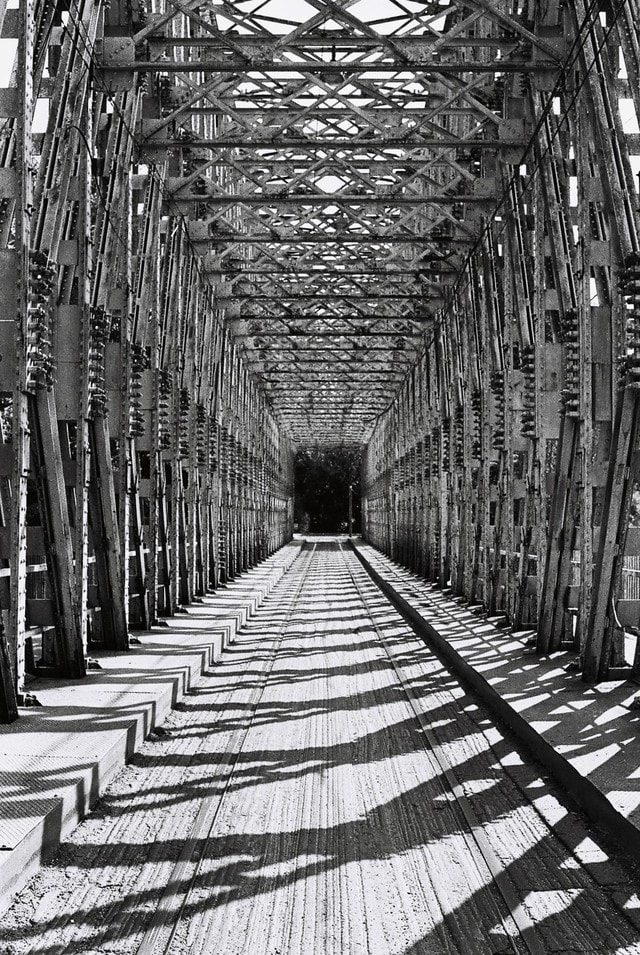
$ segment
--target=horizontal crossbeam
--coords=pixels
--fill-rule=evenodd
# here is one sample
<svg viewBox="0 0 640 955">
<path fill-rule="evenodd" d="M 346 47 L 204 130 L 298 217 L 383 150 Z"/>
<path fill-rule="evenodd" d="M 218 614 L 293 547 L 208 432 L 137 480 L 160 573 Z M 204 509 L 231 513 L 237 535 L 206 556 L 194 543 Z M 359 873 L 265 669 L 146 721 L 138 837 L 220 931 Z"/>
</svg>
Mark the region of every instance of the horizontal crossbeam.
<svg viewBox="0 0 640 955">
<path fill-rule="evenodd" d="M 232 54 L 227 56 L 199 58 L 186 61 L 162 59 L 133 59 L 129 62 L 113 61 L 104 56 L 98 64 L 104 72 L 119 73 L 235 73 L 247 66 L 246 60 Z M 558 68 L 554 62 L 514 58 L 488 61 L 471 59 L 457 62 L 440 61 L 436 59 L 414 64 L 432 77 L 471 74 L 521 73 L 530 74 L 545 73 Z M 267 63 L 255 64 L 248 69 L 250 74 L 263 74 L 270 70 L 302 76 L 310 73 L 331 78 L 337 74 L 336 65 L 329 63 L 319 63 L 294 62 L 285 59 Z M 407 64 L 383 62 L 360 64 L 339 67 L 353 77 L 396 73 Z"/>
</svg>

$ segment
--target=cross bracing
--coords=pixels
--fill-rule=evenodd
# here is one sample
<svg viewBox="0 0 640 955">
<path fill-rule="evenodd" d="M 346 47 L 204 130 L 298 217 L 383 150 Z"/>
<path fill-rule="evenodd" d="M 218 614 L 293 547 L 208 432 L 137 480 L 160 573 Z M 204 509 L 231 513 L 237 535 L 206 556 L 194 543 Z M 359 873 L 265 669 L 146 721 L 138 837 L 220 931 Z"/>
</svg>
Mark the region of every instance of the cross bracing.
<svg viewBox="0 0 640 955">
<path fill-rule="evenodd" d="M 291 536 L 293 521 L 292 458 L 297 447 L 355 447 L 364 449 L 364 528 L 369 540 L 490 611 L 536 629 L 539 652 L 575 645 L 587 679 L 604 678 L 612 666 L 639 669 L 640 593 L 635 586 L 639 472 L 637 407 L 640 117 L 639 2 L 503 0 L 304 0 L 161 0 L 19 2 L 0 12 L 8 65 L 0 90 L 0 283 L 6 308 L 0 320 L 0 670 L 5 717 L 13 717 L 31 671 L 83 675 L 91 644 L 125 647 L 131 626 L 145 627 L 254 563 Z"/>
<path fill-rule="evenodd" d="M 248 310 L 255 317 L 323 316 L 325 335 L 291 343 L 264 327 L 258 340 L 245 333 L 236 339 L 279 414 L 301 400 L 289 385 L 307 382 L 311 403 L 319 382 L 347 373 L 350 390 L 363 391 L 386 377 L 388 401 L 421 347 L 412 322 L 432 320 L 469 247 L 477 239 L 481 218 L 495 206 L 500 180 L 495 174 L 497 157 L 525 145 L 524 123 L 505 116 L 505 76 L 530 72 L 543 87 L 555 78 L 565 44 L 559 28 L 537 37 L 521 17 L 488 5 L 375 3 L 299 4 L 293 11 L 274 1 L 262 7 L 252 3 L 216 4 L 204 14 L 201 5 L 161 4 L 132 41 L 104 41 L 104 79 L 117 90 L 143 71 L 157 94 L 160 116 L 142 119 L 140 155 L 150 161 L 177 149 L 183 168 L 165 179 L 165 202 L 191 219 L 190 238 L 202 255 L 217 297 L 234 332 Z M 333 398 L 334 423 L 318 419 L 319 433 L 309 432 L 309 421 L 285 424 L 295 442 L 341 441 L 368 434 L 375 419 L 368 403 L 356 404 Z M 355 344 L 365 322 L 377 323 L 381 317 L 394 318 L 397 343 L 378 341 L 375 352 Z M 344 329 L 353 330 L 354 346 L 345 352 Z M 331 322 L 341 337 L 331 343 Z"/>
</svg>

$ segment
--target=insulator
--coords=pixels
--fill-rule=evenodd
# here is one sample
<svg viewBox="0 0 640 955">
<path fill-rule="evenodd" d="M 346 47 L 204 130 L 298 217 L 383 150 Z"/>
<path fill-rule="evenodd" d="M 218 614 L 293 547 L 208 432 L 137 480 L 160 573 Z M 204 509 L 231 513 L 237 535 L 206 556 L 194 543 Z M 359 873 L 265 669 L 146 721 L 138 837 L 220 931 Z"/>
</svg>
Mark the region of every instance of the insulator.
<svg viewBox="0 0 640 955">
<path fill-rule="evenodd" d="M 449 423 L 445 421 L 443 428 L 441 437 L 442 459 L 442 466 L 443 470 L 448 471 L 451 465 L 450 458 L 450 446 Z"/>
<path fill-rule="evenodd" d="M 150 367 L 150 357 L 149 350 L 137 342 L 130 345 L 131 365 L 132 373 L 139 374 Z"/>
<path fill-rule="evenodd" d="M 640 354 L 638 350 L 640 346 L 640 253 L 633 253 L 624 259 L 624 268 L 618 279 L 618 284 L 624 298 L 627 311 L 625 324 L 624 347 L 625 354 L 623 357 L 620 370 L 622 374 L 635 379 L 637 375 L 637 369 L 640 364 Z"/>
<path fill-rule="evenodd" d="M 432 431 L 431 442 L 431 472 L 432 476 L 438 478 L 440 471 L 440 464 L 439 460 L 440 446 L 440 433 L 437 428 Z"/>
<path fill-rule="evenodd" d="M 187 388 L 181 388 L 179 396 L 179 444 L 178 453 L 180 458 L 188 458 L 190 453 L 189 414 L 191 403 L 191 397 Z"/>
<path fill-rule="evenodd" d="M 173 376 L 171 372 L 160 368 L 158 375 L 158 388 L 160 399 L 167 401 L 170 399 L 173 381 Z"/>
<path fill-rule="evenodd" d="M 196 408 L 196 438 L 197 458 L 198 466 L 204 468 L 207 464 L 207 415 L 204 405 L 198 404 Z"/>
<path fill-rule="evenodd" d="M 49 306 L 49 300 L 53 291 L 57 274 L 56 267 L 50 262 L 46 253 L 38 250 L 29 250 L 29 274 L 27 290 L 26 335 L 27 348 L 26 353 L 27 364 L 26 377 L 27 388 L 32 390 L 38 387 L 50 387 L 53 382 L 54 361 L 52 346 L 51 312 Z"/>
<path fill-rule="evenodd" d="M 490 385 L 494 398 L 496 420 L 493 427 L 491 439 L 493 448 L 499 450 L 504 447 L 505 429 L 504 419 L 505 409 L 505 380 L 503 371 L 499 371 L 491 374 L 490 379 Z"/>
<path fill-rule="evenodd" d="M 458 406 L 455 413 L 454 420 L 455 454 L 455 463 L 458 468 L 464 466 L 464 407 Z"/>
<path fill-rule="evenodd" d="M 535 422 L 536 394 L 535 379 L 535 348 L 532 346 L 525 346 L 522 351 L 523 388 L 522 395 L 524 409 L 521 416 L 521 433 L 528 438 L 534 435 L 533 428 Z"/>
<path fill-rule="evenodd" d="M 131 437 L 142 436 L 145 431 L 145 417 L 141 410 L 142 404 L 141 400 L 142 392 L 142 376 L 145 369 L 149 367 L 149 354 L 143 346 L 137 343 L 132 343 L 130 347 L 130 375 L 129 432 Z"/>
<path fill-rule="evenodd" d="M 121 336 L 122 319 L 120 315 L 115 314 L 111 316 L 111 324 L 109 330 L 109 341 L 113 342 L 117 342 L 121 341 L 122 334 Z"/>
<path fill-rule="evenodd" d="M 572 390 L 565 388 L 561 393 L 560 397 L 561 399 L 561 404 L 566 414 L 573 416 L 579 414 L 579 396 Z"/>
<path fill-rule="evenodd" d="M 528 410 L 522 411 L 521 420 L 521 433 L 526 437 L 535 436 L 535 416 L 534 412 Z"/>
<path fill-rule="evenodd" d="M 173 382 L 173 376 L 171 372 L 166 370 L 160 369 L 158 372 L 158 440 L 159 448 L 165 450 L 171 447 L 171 398 Z"/>
<path fill-rule="evenodd" d="M 158 99 L 161 106 L 169 105 L 171 96 L 172 84 L 170 77 L 166 74 L 158 74 L 156 81 L 156 90 Z"/>
<path fill-rule="evenodd" d="M 521 368 L 526 375 L 535 373 L 535 350 L 533 346 L 527 345 L 522 348 L 521 355 Z"/>
<path fill-rule="evenodd" d="M 472 442 L 471 452 L 473 457 L 479 457 L 481 449 L 482 425 L 481 419 L 482 409 L 482 396 L 479 390 L 472 392 L 471 399 L 472 420 L 471 424 Z"/>
<path fill-rule="evenodd" d="M 0 398 L 0 438 L 3 444 L 11 443 L 13 430 L 13 398 Z"/>
<path fill-rule="evenodd" d="M 564 319 L 563 326 L 565 345 L 565 351 L 563 405 L 567 413 L 573 413 L 574 403 L 579 403 L 580 374 L 581 365 L 577 323 L 579 315 L 574 308 L 566 312 Z"/>
<path fill-rule="evenodd" d="M 578 311 L 573 308 L 566 310 L 562 317 L 561 324 L 561 328 L 563 340 L 569 349 L 573 348 L 577 349 L 579 338 L 579 320 Z"/>
<path fill-rule="evenodd" d="M 134 408 L 130 413 L 130 432 L 131 436 L 139 436 L 144 434 L 144 414 L 140 411 Z"/>
<path fill-rule="evenodd" d="M 102 306 L 91 309 L 89 324 L 88 386 L 89 392 L 89 416 L 102 415 L 106 410 L 105 352 L 106 344 L 109 337 L 111 322 L 111 316 L 107 314 Z"/>
<path fill-rule="evenodd" d="M 640 269 L 633 272 L 626 273 L 618 278 L 618 285 L 625 296 L 630 295 L 640 295 Z"/>
<path fill-rule="evenodd" d="M 497 398 L 499 396 L 504 397 L 504 373 L 499 371 L 497 372 L 493 372 L 490 377 L 490 386 L 492 391 Z"/>
<path fill-rule="evenodd" d="M 29 250 L 29 260 L 30 266 L 36 266 L 47 267 L 49 262 L 47 254 L 45 252 L 38 250 Z"/>
</svg>

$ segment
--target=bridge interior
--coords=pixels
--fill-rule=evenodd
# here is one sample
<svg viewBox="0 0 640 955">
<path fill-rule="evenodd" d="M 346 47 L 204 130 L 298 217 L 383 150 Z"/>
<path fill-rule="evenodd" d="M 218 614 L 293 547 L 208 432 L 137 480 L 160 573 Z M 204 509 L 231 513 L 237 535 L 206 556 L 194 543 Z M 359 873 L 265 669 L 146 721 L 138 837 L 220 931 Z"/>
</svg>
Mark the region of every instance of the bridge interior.
<svg viewBox="0 0 640 955">
<path fill-rule="evenodd" d="M 264 558 L 292 536 L 294 453 L 300 448 L 361 448 L 363 536 L 383 550 L 518 628 L 535 627 L 539 653 L 574 646 L 586 681 L 604 680 L 612 668 L 633 674 L 639 666 L 638 370 L 640 358 L 639 129 L 638 0 L 603 2 L 334 0 L 207 2 L 197 0 L 19 2 L 2 7 L 2 45 L 7 65 L 0 97 L 0 283 L 6 305 L 0 320 L 1 386 L 0 503 L 0 708 L 3 721 L 14 720 L 34 672 L 83 676 L 93 645 L 123 649 L 133 628 L 146 628 Z"/>
<path fill-rule="evenodd" d="M 138 0 L 9 0 L 0 6 L 0 424 L 0 723 L 19 723 L 32 699 L 34 679 L 84 680 L 100 652 L 127 652 L 142 634 L 228 586 L 291 540 L 294 532 L 294 460 L 301 451 L 359 453 L 363 540 L 514 632 L 529 631 L 537 657 L 570 650 L 587 693 L 593 684 L 637 679 L 640 667 L 640 9 L 638 0 Z"/>
</svg>

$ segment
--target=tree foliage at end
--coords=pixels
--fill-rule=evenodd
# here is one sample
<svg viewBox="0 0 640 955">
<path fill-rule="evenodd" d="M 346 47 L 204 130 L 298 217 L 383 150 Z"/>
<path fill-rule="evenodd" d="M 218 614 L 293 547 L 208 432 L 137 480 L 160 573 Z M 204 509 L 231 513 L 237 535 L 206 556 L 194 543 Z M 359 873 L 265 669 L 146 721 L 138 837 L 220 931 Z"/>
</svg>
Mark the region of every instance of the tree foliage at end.
<svg viewBox="0 0 640 955">
<path fill-rule="evenodd" d="M 327 448 L 313 447 L 298 450 L 295 460 L 295 519 L 301 532 L 336 533 L 348 530 L 348 510 L 349 484 L 352 488 L 354 532 L 360 528 L 360 478 L 361 450 L 343 447 Z"/>
</svg>

